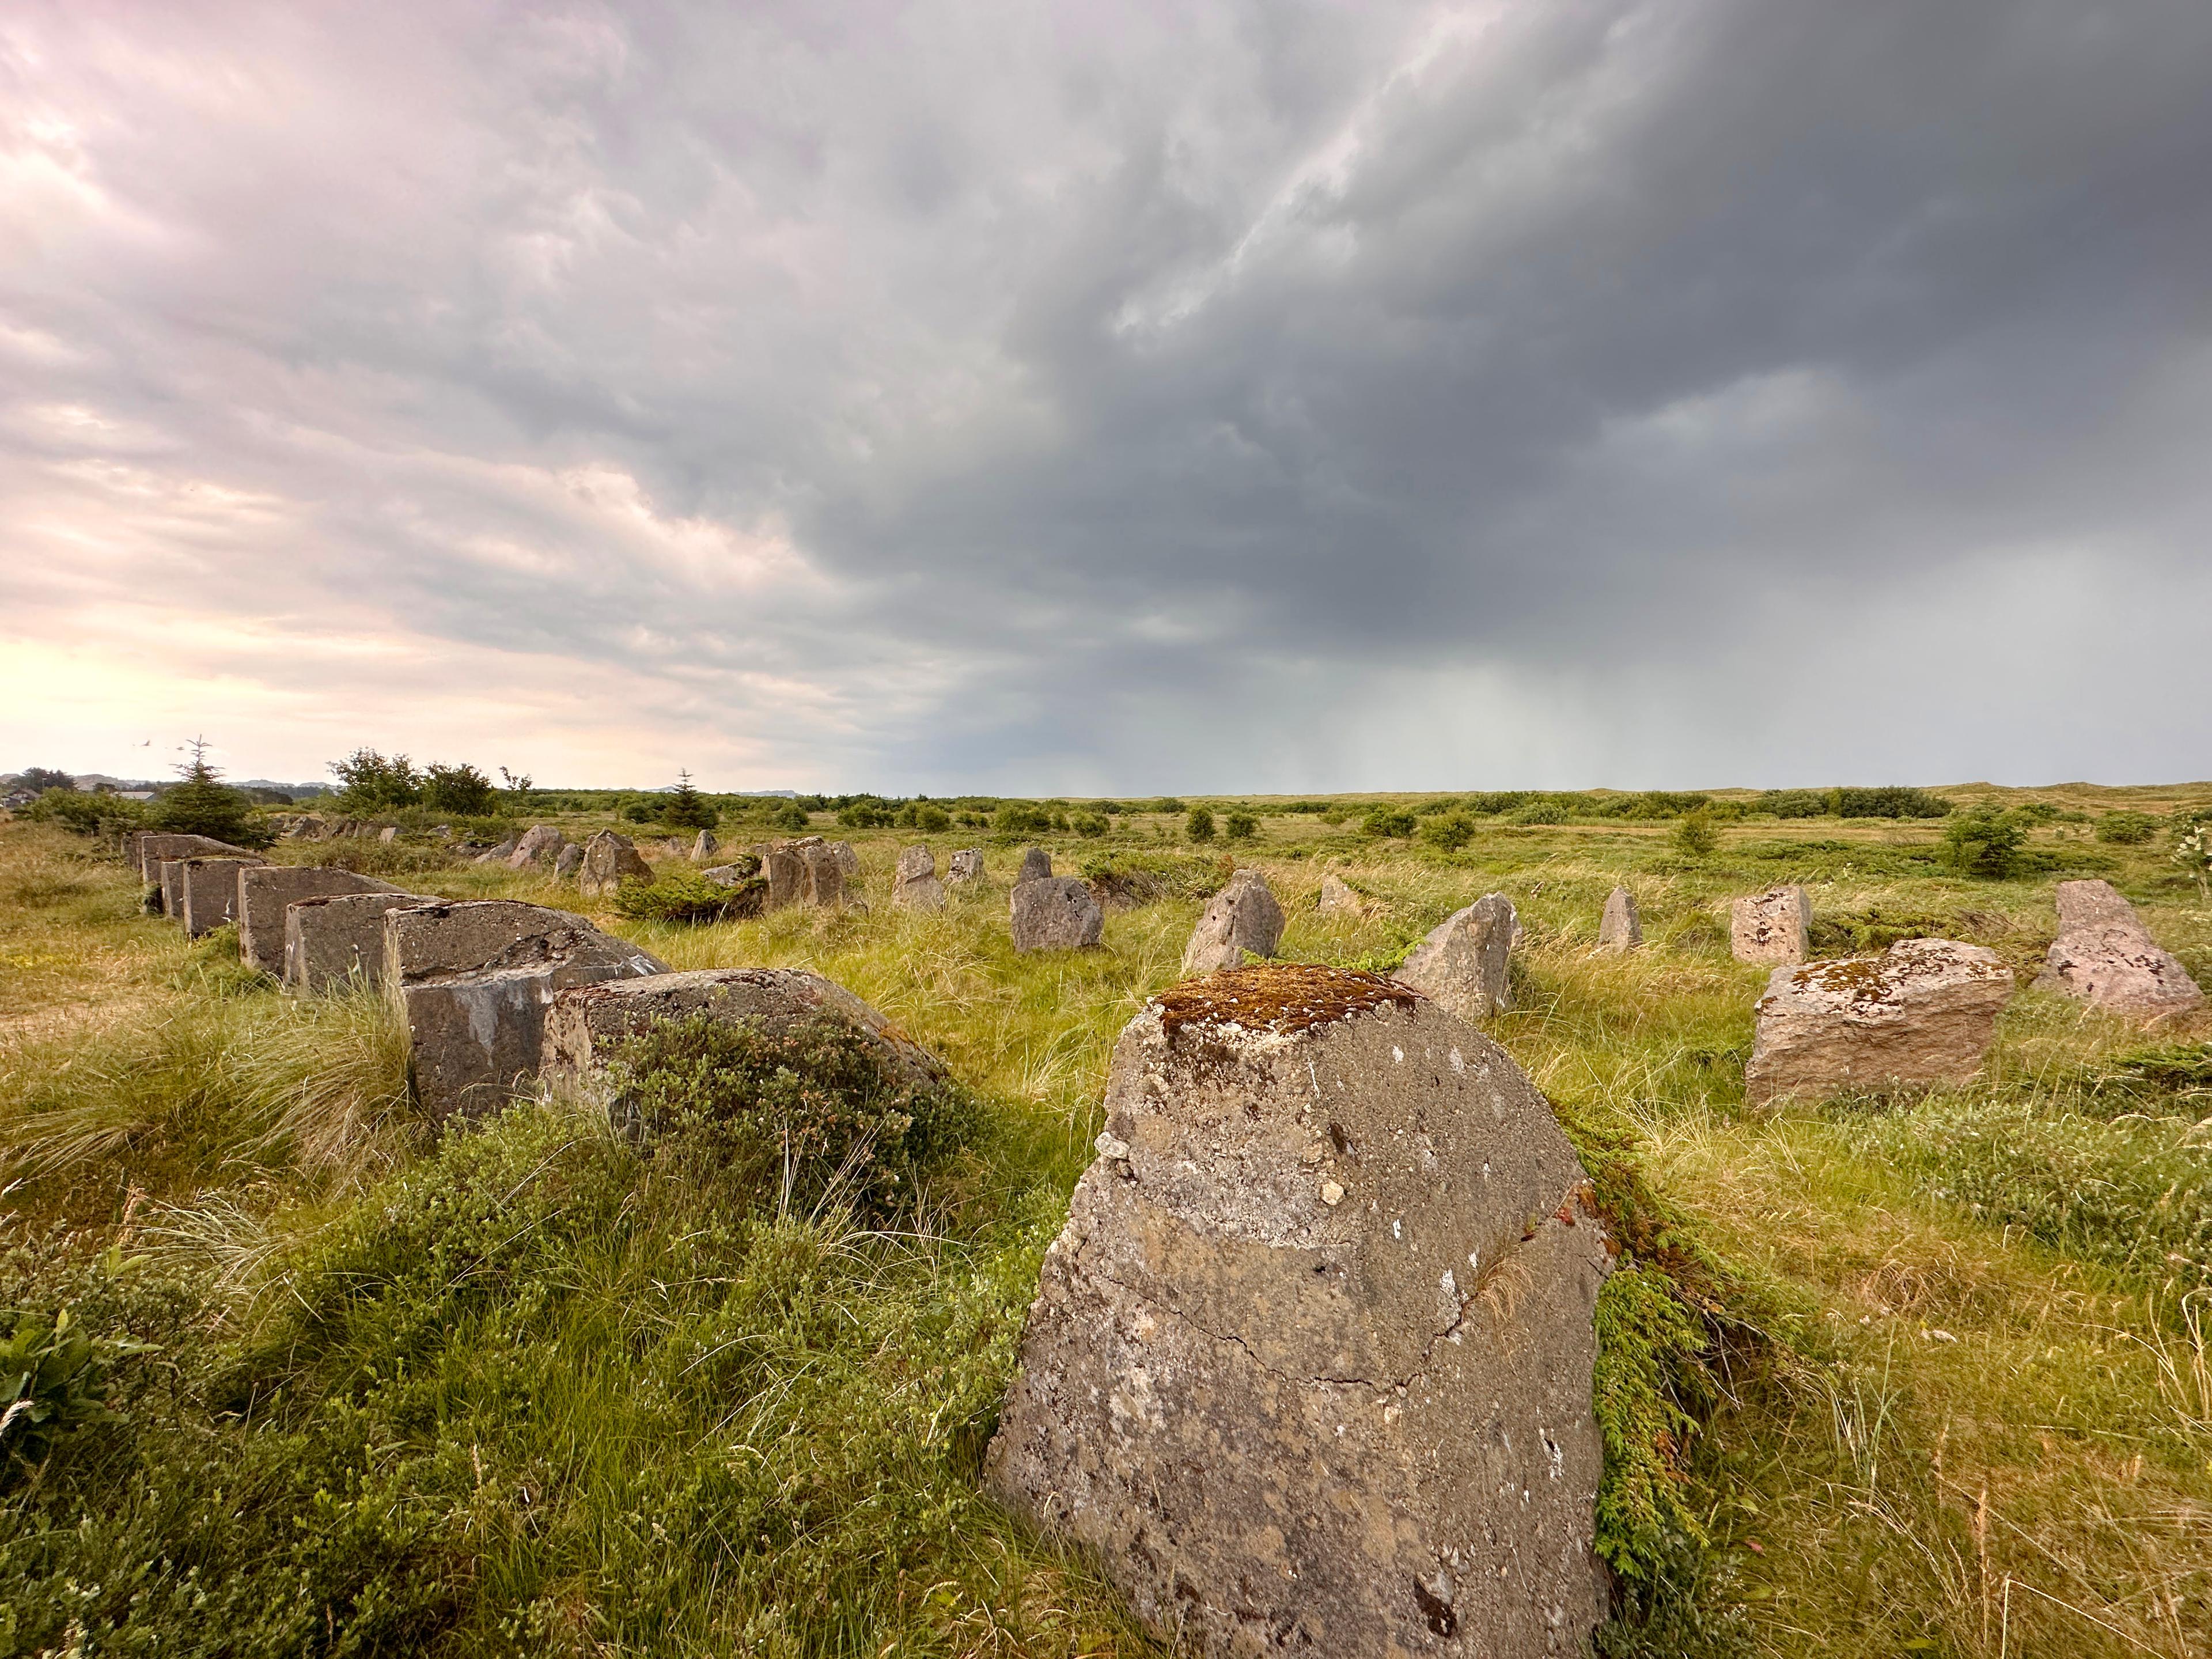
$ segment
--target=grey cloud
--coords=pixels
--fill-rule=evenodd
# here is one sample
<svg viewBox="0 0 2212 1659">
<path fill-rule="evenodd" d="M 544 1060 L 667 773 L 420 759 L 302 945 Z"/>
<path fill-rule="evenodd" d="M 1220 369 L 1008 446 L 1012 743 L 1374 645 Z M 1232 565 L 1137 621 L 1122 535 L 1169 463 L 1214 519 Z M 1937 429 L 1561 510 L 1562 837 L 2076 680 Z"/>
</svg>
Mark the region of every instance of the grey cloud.
<svg viewBox="0 0 2212 1659">
<path fill-rule="evenodd" d="M 1646 3 L 1482 8 L 1235 6 L 1051 14 L 975 7 L 425 9 L 409 29 L 56 10 L 0 38 L 21 106 L 63 109 L 107 209 L 78 242 L 0 211 L 34 247 L 0 276 L 0 322 L 64 343 L 21 406 L 81 404 L 149 434 L 133 465 L 268 493 L 299 527 L 291 545 L 219 524 L 185 538 L 230 603 L 387 617 L 443 641 L 661 681 L 682 720 L 747 723 L 762 782 L 1137 789 L 1908 776 L 2201 774 L 2204 658 L 2184 618 L 2206 595 L 2206 416 L 2212 17 L 2200 4 Z M 14 500 L 42 500 L 64 441 L 27 416 L 0 439 Z M 805 577 L 739 583 L 713 568 L 717 527 L 735 548 L 787 529 Z M 653 524 L 563 495 L 563 477 L 634 477 Z M 1886 686 L 1850 708 L 1802 684 L 1844 673 Z"/>
</svg>

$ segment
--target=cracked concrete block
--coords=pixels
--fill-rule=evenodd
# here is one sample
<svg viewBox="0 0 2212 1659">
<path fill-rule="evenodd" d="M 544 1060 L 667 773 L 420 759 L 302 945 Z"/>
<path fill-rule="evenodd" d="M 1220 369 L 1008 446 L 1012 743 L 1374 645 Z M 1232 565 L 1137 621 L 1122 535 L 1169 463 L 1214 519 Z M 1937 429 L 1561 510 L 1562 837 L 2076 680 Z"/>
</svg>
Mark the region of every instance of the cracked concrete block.
<svg viewBox="0 0 2212 1659">
<path fill-rule="evenodd" d="M 1993 951 L 1952 940 L 1918 939 L 1895 942 L 1884 955 L 1777 967 L 1757 1006 L 1756 1040 L 1746 1075 L 1747 1100 L 1760 1104 L 1794 1094 L 1826 1095 L 1852 1090 L 1910 1088 L 1965 1082 L 1978 1075 L 2001 1013 L 2014 990 L 2014 975 Z"/>
<path fill-rule="evenodd" d="M 1436 1003 L 1389 979 L 1331 968 L 1266 964 L 1188 982 L 1154 1000 L 1121 1035 L 1114 1054 L 1097 1158 L 1079 1182 L 1065 1229 L 1048 1253 L 984 1480 L 999 1499 L 1096 1553 L 1152 1630 L 1212 1653 L 1343 1658 L 1580 1655 L 1606 1607 L 1606 1577 L 1591 1548 L 1603 1447 L 1592 1407 L 1595 1304 L 1611 1259 L 1583 1170 L 1544 1099 L 1502 1049 Z"/>
<path fill-rule="evenodd" d="M 1011 931 L 1014 946 L 1018 951 L 1083 949 L 1099 944 L 1103 937 L 1103 912 L 1086 884 L 1073 878 L 1042 877 L 1023 881 L 1013 888 L 1010 899 Z"/>
<path fill-rule="evenodd" d="M 2153 1021 L 2190 1012 L 2203 1003 L 2203 992 L 2179 962 L 2156 944 L 2130 904 L 2107 881 L 2094 879 L 2061 882 L 2055 890 L 2060 928 L 2035 984 L 2110 1012 Z"/>
<path fill-rule="evenodd" d="M 562 990 L 605 980 L 667 973 L 665 963 L 569 913 L 510 900 L 435 903 L 392 910 L 385 919 L 385 975 L 404 1000 L 410 1043 L 410 1076 L 418 1102 L 434 1120 L 496 1110 L 514 1091 L 534 1085 L 542 1064 L 544 1019 L 554 997 Z"/>
<path fill-rule="evenodd" d="M 1510 954 L 1520 930 L 1512 902 L 1494 892 L 1457 912 L 1429 933 L 1402 964 L 1395 976 L 1464 1019 L 1479 1022 L 1510 1007 Z"/>
<path fill-rule="evenodd" d="M 1033 846 L 1025 849 L 1015 881 L 1017 885 L 1031 880 L 1049 878 L 1054 874 L 1049 854 L 1042 848 Z"/>
<path fill-rule="evenodd" d="M 1809 897 L 1803 885 L 1781 885 L 1759 894 L 1735 898 L 1731 906 L 1731 950 L 1736 959 L 1748 963 L 1787 964 L 1804 962 L 1809 955 Z"/>
<path fill-rule="evenodd" d="M 265 865 L 245 869 L 240 874 L 240 944 L 241 960 L 249 966 L 279 977 L 285 973 L 288 911 L 290 906 L 305 899 L 356 894 L 396 894 L 402 890 L 390 884 L 342 869 L 317 866 Z"/>
<path fill-rule="evenodd" d="M 253 854 L 236 855 L 187 857 L 178 860 L 179 909 L 188 938 L 198 938 L 238 921 L 240 915 L 240 873 L 246 867 L 261 865 L 264 861 Z"/>
<path fill-rule="evenodd" d="M 802 864 L 804 873 L 804 902 L 817 908 L 840 908 L 845 904 L 845 869 L 833 846 L 817 839 L 801 843 L 796 849 Z"/>
<path fill-rule="evenodd" d="M 966 848 L 955 851 L 951 856 L 949 870 L 949 884 L 956 886 L 982 883 L 986 878 L 983 854 L 981 848 Z"/>
<path fill-rule="evenodd" d="M 1236 871 L 1226 885 L 1209 900 L 1185 948 L 1181 971 L 1186 979 L 1243 965 L 1247 953 L 1264 958 L 1273 955 L 1284 929 L 1285 915 L 1261 872 L 1247 868 Z"/>
<path fill-rule="evenodd" d="M 283 975 L 286 991 L 297 994 L 322 995 L 352 986 L 380 985 L 385 974 L 384 919 L 392 910 L 441 902 L 431 896 L 386 890 L 305 897 L 289 903 L 284 913 Z"/>
</svg>

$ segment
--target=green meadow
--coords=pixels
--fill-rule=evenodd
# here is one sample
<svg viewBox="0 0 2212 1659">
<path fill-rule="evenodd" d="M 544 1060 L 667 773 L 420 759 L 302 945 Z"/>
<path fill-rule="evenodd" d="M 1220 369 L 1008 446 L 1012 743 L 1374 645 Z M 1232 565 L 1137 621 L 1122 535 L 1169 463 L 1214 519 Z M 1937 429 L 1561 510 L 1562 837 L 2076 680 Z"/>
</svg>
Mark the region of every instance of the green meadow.
<svg viewBox="0 0 2212 1659">
<path fill-rule="evenodd" d="M 409 817 L 397 842 L 277 842 L 274 859 L 346 863 L 442 896 L 514 898 L 580 910 L 678 967 L 806 966 L 845 985 L 946 1060 L 972 1109 L 961 1147 L 891 1209 L 756 1189 L 627 1139 L 558 1097 L 437 1136 L 408 1101 L 404 1025 L 375 994 L 301 1001 L 241 968 L 228 931 L 194 942 L 152 915 L 113 846 L 53 823 L 0 823 L 0 1379 L 32 1402 L 0 1429 L 0 1655 L 1143 1655 L 1170 1651 L 1133 1623 L 1097 1569 L 994 1508 L 976 1486 L 1042 1255 L 1089 1158 L 1114 1038 L 1176 969 L 1203 900 L 1236 865 L 1261 869 L 1290 915 L 1284 957 L 1385 970 L 1450 912 L 1494 890 L 1519 908 L 1513 1006 L 1489 1030 L 1553 1100 L 1667 1295 L 1604 1323 L 1623 1544 L 1620 1609 L 1597 1642 L 1605 1655 L 2212 1655 L 2212 1070 L 2206 1024 L 2149 1031 L 2034 988 L 2061 878 L 2109 878 L 2201 983 L 2212 985 L 2212 905 L 2171 854 L 2183 814 L 2212 808 L 2212 788 L 2008 790 L 1948 788 L 1954 820 L 1777 814 L 1748 793 L 1628 815 L 1584 810 L 1571 798 L 1376 797 L 962 807 L 898 828 L 890 811 L 814 811 L 807 827 L 859 848 L 867 908 L 700 925 L 634 921 L 544 875 L 469 863 Z M 1785 880 L 1811 890 L 1816 953 L 1844 956 L 1927 933 L 1993 947 L 2020 977 L 1984 1075 L 1968 1087 L 1747 1109 L 1741 1082 L 1763 973 L 1729 957 L 1729 899 Z M 1096 951 L 1022 957 L 1007 939 L 1006 882 L 1029 842 L 1127 893 Z M 991 884 L 930 915 L 888 903 L 898 849 L 986 848 Z M 613 798 L 542 793 L 534 821 L 647 836 Z M 1946 829 L 1975 804 L 1998 808 L 2019 844 L 1978 870 Z M 1601 903 L 1616 884 L 1636 893 L 1647 944 L 1625 957 L 1593 951 Z M 793 832 L 799 807 L 723 801 L 726 845 Z M 1316 911 L 1330 872 L 1366 901 L 1361 915 Z M 1190 808 L 1221 826 L 1194 842 Z"/>
</svg>

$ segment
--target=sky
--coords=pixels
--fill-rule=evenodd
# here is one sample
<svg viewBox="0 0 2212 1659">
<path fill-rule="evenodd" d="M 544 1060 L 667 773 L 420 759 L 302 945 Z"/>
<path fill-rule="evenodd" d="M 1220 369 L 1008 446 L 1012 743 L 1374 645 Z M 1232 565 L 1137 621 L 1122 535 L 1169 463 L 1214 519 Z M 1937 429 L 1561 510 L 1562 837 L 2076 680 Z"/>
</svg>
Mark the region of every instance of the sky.
<svg viewBox="0 0 2212 1659">
<path fill-rule="evenodd" d="M 575 786 L 653 787 L 1036 794 L 2185 780 L 2212 775 L 2212 8 L 2197 0 L 1654 0 L 1650 3 L 937 4 L 16 4 L 0 21 L 0 760 L 160 777 L 195 733 L 234 775 L 311 780 L 359 744 Z"/>
</svg>

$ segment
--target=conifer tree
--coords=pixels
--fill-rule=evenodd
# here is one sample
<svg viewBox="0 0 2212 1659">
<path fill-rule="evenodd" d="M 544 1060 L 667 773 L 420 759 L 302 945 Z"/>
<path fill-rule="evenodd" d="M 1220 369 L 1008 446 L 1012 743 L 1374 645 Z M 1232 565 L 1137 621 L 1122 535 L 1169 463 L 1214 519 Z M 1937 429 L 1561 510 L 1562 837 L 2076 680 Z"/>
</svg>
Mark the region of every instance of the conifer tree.
<svg viewBox="0 0 2212 1659">
<path fill-rule="evenodd" d="M 679 781 L 672 793 L 661 815 L 664 822 L 673 829 L 712 830 L 719 822 L 719 814 L 693 785 L 687 769 L 679 773 Z"/>
<path fill-rule="evenodd" d="M 221 771 L 207 759 L 205 738 L 197 737 L 187 744 L 191 758 L 178 769 L 182 781 L 165 790 L 155 805 L 150 820 L 156 828 L 174 833 L 203 835 L 241 846 L 265 845 L 271 837 L 261 828 L 247 795 L 221 782 Z"/>
</svg>

